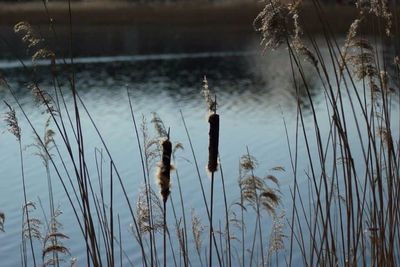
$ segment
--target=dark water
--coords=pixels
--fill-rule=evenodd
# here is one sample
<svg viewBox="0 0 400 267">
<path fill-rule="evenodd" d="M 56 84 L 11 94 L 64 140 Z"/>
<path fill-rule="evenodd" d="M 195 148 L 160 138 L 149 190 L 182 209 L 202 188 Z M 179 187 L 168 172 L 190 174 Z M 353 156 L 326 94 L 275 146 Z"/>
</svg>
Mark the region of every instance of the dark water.
<svg viewBox="0 0 400 267">
<path fill-rule="evenodd" d="M 162 45 L 162 36 L 172 34 L 166 30 L 153 44 L 165 48 L 164 52 L 154 48 L 138 55 L 125 52 L 132 47 L 150 47 L 146 44 L 119 43 L 118 33 L 113 41 L 112 36 L 102 37 L 89 30 L 88 35 L 93 34 L 94 41 L 100 43 L 94 51 L 89 51 L 84 58 L 77 58 L 74 68 L 77 89 L 109 149 L 127 188 L 130 199 L 134 203 L 143 182 L 139 155 L 127 98 L 128 91 L 132 99 L 134 112 L 139 123 L 145 118 L 151 135 L 155 134 L 151 124 L 152 112 L 157 112 L 171 132 L 171 140 L 182 142 L 185 149 L 179 153 L 175 165 L 180 175 L 188 222 L 192 208 L 201 218 L 203 223 L 207 225 L 204 205 L 193 159 L 180 115 L 180 110 L 186 121 L 193 143 L 203 181 L 208 196 L 210 183 L 205 168 L 207 161 L 208 129 L 206 105 L 200 92 L 205 75 L 211 89 L 218 97 L 218 111 L 221 117 L 220 136 L 220 155 L 227 191 L 228 204 L 233 203 L 239 198 L 238 179 L 238 163 L 241 155 L 245 154 L 247 148 L 259 160 L 258 174 L 264 177 L 274 166 L 282 166 L 290 170 L 290 162 L 284 124 L 284 119 L 288 126 L 289 138 L 293 138 L 296 115 L 296 98 L 288 62 L 287 50 L 283 49 L 263 54 L 258 46 L 258 38 L 250 38 L 240 42 L 240 46 L 232 46 L 227 42 L 228 49 L 223 50 L 217 45 L 212 49 L 199 48 L 183 49 L 170 43 Z M 5 131 L 0 135 L 1 167 L 0 208 L 6 215 L 5 233 L 0 233 L 0 252 L 1 266 L 14 266 L 18 264 L 21 226 L 21 208 L 23 201 L 18 145 L 13 136 Z M 34 74 L 19 67 L 18 61 L 2 60 L 0 65 L 4 74 L 36 129 L 41 133 L 47 117 L 34 102 L 26 84 L 34 77 L 43 88 L 52 92 L 52 82 L 49 69 L 45 62 L 38 62 Z M 33 131 L 18 109 L 23 139 L 24 170 L 26 175 L 28 199 L 38 204 L 34 215 L 44 219 L 40 201 L 47 215 L 48 203 L 46 173 L 39 157 L 35 156 L 35 149 L 29 145 L 33 143 Z M 71 257 L 77 257 L 78 266 L 85 266 L 85 256 L 81 234 L 76 226 L 76 220 L 57 177 L 51 167 L 51 174 L 54 181 L 55 203 L 64 213 L 58 218 L 63 225 L 63 231 L 71 238 L 64 243 L 71 249 Z M 120 215 L 124 247 L 128 257 L 124 257 L 124 266 L 130 262 L 140 263 L 140 254 L 129 226 L 132 222 L 126 204 L 121 196 L 121 191 L 116 184 L 115 212 Z M 90 173 L 97 182 L 96 160 L 103 145 L 87 115 L 82 115 L 83 129 Z M 305 75 L 315 99 L 315 108 L 321 120 L 322 133 L 328 133 L 328 125 L 324 125 L 323 118 L 329 119 L 326 109 L 321 85 L 311 67 L 305 64 Z M 283 209 L 290 210 L 289 186 L 293 183 L 289 170 L 278 174 L 283 198 Z M 218 215 L 224 211 L 220 173 L 217 174 L 215 209 Z M 66 102 L 69 106 L 73 103 L 68 90 L 68 82 L 65 76 L 59 80 L 65 91 Z M 7 89 L 1 88 L 0 97 L 15 106 L 15 102 Z M 179 203 L 177 183 L 173 176 L 171 196 L 175 203 Z M 306 131 L 312 131 L 312 120 L 305 105 L 305 117 Z M 114 50 L 106 57 L 96 57 L 103 53 L 102 48 L 114 45 Z M 270 231 L 270 218 L 264 215 L 266 234 Z M 201 40 L 194 38 L 194 42 L 207 41 L 203 33 Z M 240 35 L 233 34 L 231 40 L 240 40 Z M 193 266 L 197 266 L 197 257 L 193 257 Z M 40 253 L 40 242 L 35 242 L 36 247 Z M 104 158 L 104 165 L 108 167 L 109 161 Z M 177 239 L 173 234 L 172 240 L 176 245 Z M 136 36 L 127 30 L 126 35 Z M 188 245 L 193 249 L 193 239 Z M 208 242 L 204 234 L 204 246 Z M 222 214 L 215 222 L 223 219 Z M 251 239 L 245 244 L 251 246 Z M 301 158 L 299 164 L 305 164 Z M 6 111 L 3 104 L 1 111 Z"/>
</svg>

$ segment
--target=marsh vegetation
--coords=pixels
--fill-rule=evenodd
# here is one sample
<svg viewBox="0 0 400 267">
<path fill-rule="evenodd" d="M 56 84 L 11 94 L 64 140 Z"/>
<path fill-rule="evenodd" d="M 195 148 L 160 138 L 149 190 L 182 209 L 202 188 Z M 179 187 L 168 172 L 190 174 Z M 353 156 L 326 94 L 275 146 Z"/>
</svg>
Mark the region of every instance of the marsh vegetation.
<svg viewBox="0 0 400 267">
<path fill-rule="evenodd" d="M 21 68 L 4 69 L 1 94 L 4 99 L 4 125 L 10 134 L 0 136 L 4 161 L 0 213 L 0 255 L 7 258 L 6 265 L 43 266 L 260 266 L 400 266 L 399 206 L 400 197 L 399 104 L 399 73 L 397 9 L 395 3 L 384 1 L 357 1 L 357 16 L 341 39 L 325 19 L 324 7 L 317 1 L 309 2 L 324 31 L 317 37 L 302 28 L 301 1 L 290 3 L 270 0 L 254 20 L 254 26 L 261 36 L 260 51 L 189 54 L 179 57 L 148 57 L 139 61 L 135 56 L 89 62 L 56 52 L 29 22 L 20 22 L 13 27 L 30 54 L 29 66 L 19 57 Z M 58 36 L 49 12 L 49 28 Z M 260 59 L 263 52 L 267 62 Z M 71 39 L 69 50 L 75 45 Z"/>
</svg>

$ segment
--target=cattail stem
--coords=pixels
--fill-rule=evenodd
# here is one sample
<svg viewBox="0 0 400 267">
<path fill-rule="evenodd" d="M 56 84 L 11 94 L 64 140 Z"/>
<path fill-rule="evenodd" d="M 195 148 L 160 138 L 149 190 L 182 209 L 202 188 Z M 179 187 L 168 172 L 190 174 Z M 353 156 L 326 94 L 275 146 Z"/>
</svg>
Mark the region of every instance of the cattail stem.
<svg viewBox="0 0 400 267">
<path fill-rule="evenodd" d="M 166 267 L 167 263 L 166 258 L 166 236 L 167 232 L 166 219 L 166 203 L 170 194 L 170 179 L 171 163 L 172 145 L 169 139 L 169 132 L 168 137 L 161 142 L 162 152 L 161 162 L 160 162 L 158 171 L 157 176 L 157 181 L 160 187 L 160 191 L 163 202 L 163 220 L 164 226 L 163 239 L 164 265 L 162 266 Z"/>
<path fill-rule="evenodd" d="M 167 200 L 163 201 L 163 234 L 163 247 L 164 259 L 163 266 L 165 267 L 167 266 L 166 253 L 166 235 L 167 231 L 166 216 L 166 201 Z"/>
<path fill-rule="evenodd" d="M 212 244 L 214 232 L 213 229 L 213 204 L 214 178 L 214 172 L 212 172 L 211 177 L 211 187 L 210 206 L 210 220 L 209 239 L 209 267 L 213 266 L 212 265 Z"/>
<path fill-rule="evenodd" d="M 28 202 L 27 201 L 26 185 L 25 180 L 24 164 L 22 150 L 23 152 L 21 139 L 19 139 L 19 146 L 20 158 L 21 172 L 23 188 L 24 201 L 24 205 L 23 208 L 26 215 L 26 223 L 27 221 L 29 239 L 31 251 L 32 254 L 33 264 L 35 267 L 37 266 L 36 262 L 36 258 L 35 256 L 31 230 L 31 226 L 30 221 L 28 207 L 26 206 Z M 21 237 L 24 238 L 24 236 Z"/>
<path fill-rule="evenodd" d="M 219 116 L 214 109 L 214 113 L 209 116 L 208 121 L 210 125 L 209 132 L 209 153 L 208 164 L 207 168 L 211 175 L 211 185 L 210 208 L 210 221 L 209 244 L 209 267 L 213 266 L 212 265 L 212 248 L 213 234 L 214 236 L 213 229 L 213 212 L 214 178 L 214 174 L 217 170 L 218 164 L 218 155 L 219 133 Z"/>
</svg>

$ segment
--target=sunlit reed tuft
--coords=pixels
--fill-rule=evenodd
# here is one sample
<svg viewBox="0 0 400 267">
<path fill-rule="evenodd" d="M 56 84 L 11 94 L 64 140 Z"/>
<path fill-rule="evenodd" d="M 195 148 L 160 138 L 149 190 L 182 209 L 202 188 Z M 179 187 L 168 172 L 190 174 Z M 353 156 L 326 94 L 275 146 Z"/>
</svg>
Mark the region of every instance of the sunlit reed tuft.
<svg viewBox="0 0 400 267">
<path fill-rule="evenodd" d="M 4 102 L 7 106 L 9 110 L 6 112 L 5 117 L 4 119 L 8 127 L 8 131 L 14 135 L 17 139 L 17 141 L 20 141 L 21 139 L 21 128 L 19 127 L 18 120 L 16 116 L 15 108 L 14 110 L 8 103 L 4 101 Z"/>
<path fill-rule="evenodd" d="M 20 34 L 22 37 L 22 41 L 26 42 L 28 45 L 28 47 L 34 47 L 36 46 L 44 40 L 39 35 L 32 27 L 29 23 L 25 21 L 21 21 L 14 26 L 14 32 Z"/>
<path fill-rule="evenodd" d="M 40 240 L 42 239 L 42 235 L 41 230 L 42 222 L 41 220 L 34 217 L 30 216 L 33 211 L 37 209 L 35 203 L 28 201 L 23 207 L 23 225 L 22 234 L 25 240 L 26 239 L 35 239 Z"/>
<path fill-rule="evenodd" d="M 140 189 L 136 205 L 136 211 L 140 233 L 143 234 L 147 233 L 151 233 L 151 231 L 160 231 L 163 226 L 162 209 L 162 205 L 159 200 L 156 193 L 149 187 L 144 186 Z M 147 202 L 147 198 L 149 198 L 149 202 Z M 152 205 L 150 208 L 149 203 Z"/>
</svg>

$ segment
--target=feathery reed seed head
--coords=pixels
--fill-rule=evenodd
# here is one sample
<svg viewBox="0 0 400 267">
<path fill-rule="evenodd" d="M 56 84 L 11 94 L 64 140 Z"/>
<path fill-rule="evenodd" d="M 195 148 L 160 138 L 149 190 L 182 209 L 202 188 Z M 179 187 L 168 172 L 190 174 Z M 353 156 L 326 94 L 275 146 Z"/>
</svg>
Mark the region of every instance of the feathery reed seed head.
<svg viewBox="0 0 400 267">
<path fill-rule="evenodd" d="M 264 8 L 258 15 L 255 19 L 253 23 L 256 31 L 260 31 L 262 35 L 262 39 L 261 43 L 267 48 L 276 49 L 282 44 L 286 41 L 289 35 L 288 33 L 290 16 L 290 8 L 278 0 L 272 0 L 268 1 Z"/>
<path fill-rule="evenodd" d="M 21 139 L 21 128 L 19 127 L 18 120 L 16 116 L 15 108 L 14 110 L 8 103 L 4 101 L 4 102 L 7 106 L 9 110 L 9 111 L 6 112 L 5 117 L 4 119 L 8 127 L 8 131 L 14 135 L 17 139 L 19 142 Z"/>
<path fill-rule="evenodd" d="M 163 228 L 162 207 L 158 196 L 150 186 L 143 186 L 140 190 L 136 205 L 136 214 L 137 214 L 139 230 L 140 234 L 150 233 L 152 231 L 158 231 Z"/>
<path fill-rule="evenodd" d="M 216 100 L 212 98 L 208 83 L 206 76 L 204 76 L 203 83 L 202 93 L 208 107 L 208 108 L 209 113 L 215 113 L 217 108 L 217 104 Z"/>
<path fill-rule="evenodd" d="M 270 236 L 270 240 L 268 248 L 268 253 L 271 254 L 285 249 L 284 242 L 284 238 L 286 237 L 283 231 L 284 229 L 284 224 L 285 214 L 283 211 L 282 213 L 273 217 L 273 222 L 272 231 Z"/>
<path fill-rule="evenodd" d="M 32 83 L 28 85 L 28 89 L 30 90 L 33 95 L 34 98 L 37 103 L 43 105 L 45 109 L 45 112 L 50 114 L 54 116 L 58 114 L 58 111 L 54 104 L 54 102 L 50 94 L 46 91 L 42 89 L 36 83 Z"/>
<path fill-rule="evenodd" d="M 14 26 L 14 32 L 22 35 L 22 41 L 26 43 L 27 43 L 29 48 L 37 46 L 37 45 L 43 41 L 43 38 L 42 38 L 34 31 L 32 27 L 29 23 L 25 21 L 21 21 Z"/>
<path fill-rule="evenodd" d="M 191 220 L 192 224 L 192 230 L 193 236 L 195 243 L 195 247 L 198 253 L 202 252 L 201 251 L 202 243 L 202 235 L 205 229 L 204 225 L 201 222 L 200 218 L 192 211 L 192 216 Z"/>
</svg>

